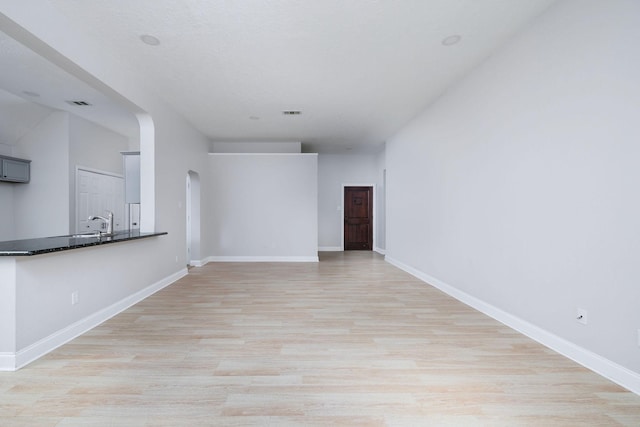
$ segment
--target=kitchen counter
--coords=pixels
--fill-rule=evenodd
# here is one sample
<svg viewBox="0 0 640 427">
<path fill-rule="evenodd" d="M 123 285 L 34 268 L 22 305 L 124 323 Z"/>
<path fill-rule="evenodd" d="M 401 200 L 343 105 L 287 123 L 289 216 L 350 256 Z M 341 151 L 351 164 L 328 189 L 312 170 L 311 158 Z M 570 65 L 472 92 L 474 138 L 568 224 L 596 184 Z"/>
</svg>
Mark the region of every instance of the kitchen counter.
<svg viewBox="0 0 640 427">
<path fill-rule="evenodd" d="M 121 231 L 107 237 L 74 237 L 70 235 L 39 238 L 18 240 L 0 242 L 0 256 L 30 256 L 62 251 L 77 249 L 88 247 L 141 239 L 168 234 L 167 232 L 155 232 Z"/>
<path fill-rule="evenodd" d="M 117 232 L 113 237 L 92 237 L 74 238 L 70 235 L 0 242 L 0 371 L 13 371 L 24 366 L 174 282 L 188 273 L 186 266 L 179 262 L 179 252 L 171 253 L 169 236 L 160 237 L 168 232 L 141 232 Z M 164 256 L 162 262 L 157 258 Z"/>
</svg>

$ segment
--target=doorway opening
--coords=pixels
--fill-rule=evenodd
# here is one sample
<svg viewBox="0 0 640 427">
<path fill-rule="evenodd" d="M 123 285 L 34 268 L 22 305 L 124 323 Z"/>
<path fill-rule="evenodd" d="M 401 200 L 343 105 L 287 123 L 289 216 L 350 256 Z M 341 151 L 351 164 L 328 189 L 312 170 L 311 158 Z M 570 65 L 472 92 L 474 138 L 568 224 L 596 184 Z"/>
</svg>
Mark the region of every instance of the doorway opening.
<svg viewBox="0 0 640 427">
<path fill-rule="evenodd" d="M 344 190 L 343 246 L 344 250 L 365 250 L 369 251 L 373 250 L 374 242 L 374 186 L 366 186 L 344 186 Z"/>
<path fill-rule="evenodd" d="M 190 170 L 187 175 L 186 180 L 186 254 L 187 266 L 194 266 L 199 267 L 203 265 L 201 258 L 200 241 L 201 243 L 200 230 L 200 178 L 198 173 Z"/>
</svg>

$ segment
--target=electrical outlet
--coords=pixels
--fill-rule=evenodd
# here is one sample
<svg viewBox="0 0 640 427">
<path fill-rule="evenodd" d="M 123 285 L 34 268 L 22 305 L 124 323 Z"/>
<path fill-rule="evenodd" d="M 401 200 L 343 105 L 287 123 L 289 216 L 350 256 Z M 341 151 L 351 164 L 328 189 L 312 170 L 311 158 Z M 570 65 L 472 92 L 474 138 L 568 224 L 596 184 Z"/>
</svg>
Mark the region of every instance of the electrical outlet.
<svg viewBox="0 0 640 427">
<path fill-rule="evenodd" d="M 74 305 L 78 304 L 79 302 L 79 296 L 78 291 L 73 291 L 71 295 L 71 304 Z"/>
<path fill-rule="evenodd" d="M 587 325 L 588 321 L 588 313 L 586 309 L 578 308 L 576 312 L 576 320 L 580 323 L 586 325 Z"/>
</svg>

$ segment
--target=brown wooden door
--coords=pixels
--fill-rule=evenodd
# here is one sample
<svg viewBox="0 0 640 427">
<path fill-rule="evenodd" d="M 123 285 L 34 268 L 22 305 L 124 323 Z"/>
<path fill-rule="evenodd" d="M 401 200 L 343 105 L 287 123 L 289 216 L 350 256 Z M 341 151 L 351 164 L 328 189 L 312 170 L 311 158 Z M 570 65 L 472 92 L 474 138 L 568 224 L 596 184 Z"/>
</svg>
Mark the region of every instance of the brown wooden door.
<svg viewBox="0 0 640 427">
<path fill-rule="evenodd" d="M 372 250 L 373 241 L 373 187 L 345 187 L 344 194 L 344 250 Z"/>
</svg>

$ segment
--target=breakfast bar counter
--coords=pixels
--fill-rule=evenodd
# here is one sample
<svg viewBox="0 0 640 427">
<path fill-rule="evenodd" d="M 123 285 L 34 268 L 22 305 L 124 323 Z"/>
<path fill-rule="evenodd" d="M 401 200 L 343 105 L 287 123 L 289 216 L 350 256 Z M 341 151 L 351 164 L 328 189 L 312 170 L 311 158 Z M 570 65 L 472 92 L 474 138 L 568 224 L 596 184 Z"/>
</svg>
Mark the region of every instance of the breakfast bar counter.
<svg viewBox="0 0 640 427">
<path fill-rule="evenodd" d="M 24 366 L 174 282 L 188 273 L 186 267 L 180 264 L 178 250 L 162 237 L 167 232 L 132 232 L 126 231 L 100 235 L 96 234 L 82 234 L 0 242 L 0 371 L 12 371 Z M 175 262 L 158 263 L 158 258 L 168 259 Z"/>
<path fill-rule="evenodd" d="M 109 244 L 120 242 L 140 239 L 167 234 L 167 232 L 150 232 L 128 231 L 122 231 L 106 236 L 102 236 L 94 234 L 81 234 L 38 238 L 17 240 L 0 242 L 0 256 L 29 256 L 76 249 L 93 246 Z"/>
</svg>

